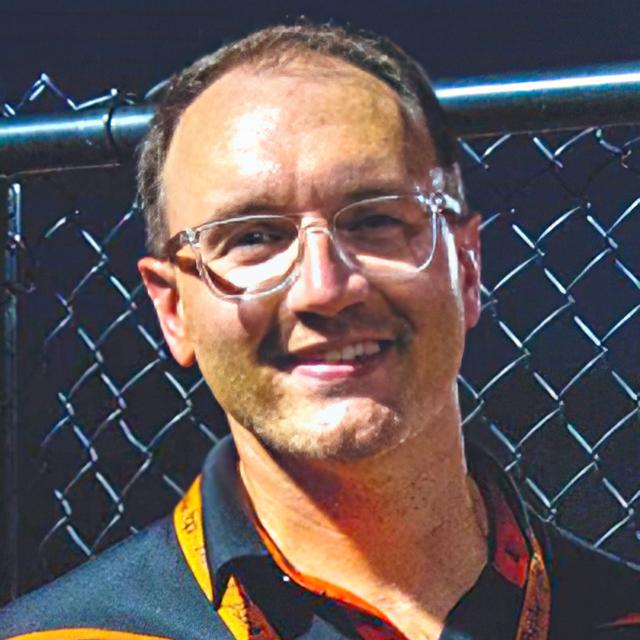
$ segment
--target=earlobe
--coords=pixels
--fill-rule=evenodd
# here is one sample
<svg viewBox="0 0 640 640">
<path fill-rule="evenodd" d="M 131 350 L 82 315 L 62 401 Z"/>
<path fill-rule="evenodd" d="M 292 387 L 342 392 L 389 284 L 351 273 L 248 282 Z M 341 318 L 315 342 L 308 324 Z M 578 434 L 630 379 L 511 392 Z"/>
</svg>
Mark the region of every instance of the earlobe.
<svg viewBox="0 0 640 640">
<path fill-rule="evenodd" d="M 149 257 L 145 257 L 138 261 L 138 268 L 148 294 L 152 301 L 166 342 L 172 354 L 178 363 L 185 367 L 193 365 L 195 361 L 195 355 L 186 331 L 182 303 L 177 285 L 173 266 L 167 262 Z"/>
<path fill-rule="evenodd" d="M 479 319 L 481 305 L 480 292 L 481 278 L 480 255 L 480 230 L 481 218 L 478 214 L 458 227 L 455 232 L 460 273 L 460 280 L 464 306 L 466 327 L 469 329 L 476 325 Z"/>
</svg>

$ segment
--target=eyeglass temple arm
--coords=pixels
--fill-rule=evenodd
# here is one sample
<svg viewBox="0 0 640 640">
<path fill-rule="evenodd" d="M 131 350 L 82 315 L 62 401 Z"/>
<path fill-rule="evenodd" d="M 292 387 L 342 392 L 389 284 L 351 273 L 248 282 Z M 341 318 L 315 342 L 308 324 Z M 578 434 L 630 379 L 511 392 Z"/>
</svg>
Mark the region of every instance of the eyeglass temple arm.
<svg viewBox="0 0 640 640">
<path fill-rule="evenodd" d="M 177 252 L 184 246 L 190 243 L 188 235 L 185 231 L 181 231 L 169 239 L 165 244 L 161 252 L 160 258 L 171 262 L 175 261 Z"/>
<path fill-rule="evenodd" d="M 211 270 L 203 263 L 200 268 L 195 257 L 177 255 L 177 252 L 184 246 L 191 244 L 187 231 L 182 231 L 171 238 L 165 245 L 162 255 L 164 259 L 168 260 L 182 270 L 198 276 L 199 268 L 205 269 L 208 277 L 214 285 L 224 293 L 228 295 L 239 295 L 244 294 L 245 290 L 234 285 Z"/>
</svg>

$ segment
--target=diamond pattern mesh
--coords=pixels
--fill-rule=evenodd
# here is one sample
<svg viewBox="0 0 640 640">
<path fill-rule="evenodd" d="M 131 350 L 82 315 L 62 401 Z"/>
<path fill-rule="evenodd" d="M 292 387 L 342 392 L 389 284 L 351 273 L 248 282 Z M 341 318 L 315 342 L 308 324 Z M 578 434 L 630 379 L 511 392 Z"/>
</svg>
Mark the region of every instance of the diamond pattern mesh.
<svg viewBox="0 0 640 640">
<path fill-rule="evenodd" d="M 460 140 L 460 154 L 471 204 L 483 214 L 483 315 L 479 326 L 470 333 L 459 384 L 466 434 L 488 446 L 517 480 L 529 504 L 543 516 L 604 548 L 640 562 L 636 506 L 640 493 L 640 177 L 640 128 L 620 127 L 535 135 L 506 135 L 491 139 Z M 143 251 L 143 223 L 135 199 L 131 165 L 114 168 L 36 175 L 22 178 L 21 235 L 11 245 L 19 260 L 19 282 L 10 284 L 18 299 L 20 463 L 20 576 L 24 588 L 58 575 L 168 511 L 198 472 L 205 453 L 227 429 L 223 415 L 196 370 L 182 370 L 170 359 L 134 264 Z M 41 110 L 81 109 L 121 98 L 115 92 L 77 105 L 43 75 L 19 103 L 3 106 L 4 117 Z"/>
</svg>

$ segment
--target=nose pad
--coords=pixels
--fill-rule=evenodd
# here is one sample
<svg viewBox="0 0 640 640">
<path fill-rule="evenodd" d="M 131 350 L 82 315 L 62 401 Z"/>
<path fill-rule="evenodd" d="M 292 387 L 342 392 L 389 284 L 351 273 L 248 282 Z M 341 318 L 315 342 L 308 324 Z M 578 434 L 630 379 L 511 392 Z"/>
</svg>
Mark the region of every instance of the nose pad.
<svg viewBox="0 0 640 640">
<path fill-rule="evenodd" d="M 303 236 L 302 244 L 306 243 L 307 234 L 323 234 L 327 236 L 331 243 L 334 257 L 338 259 L 342 265 L 350 270 L 353 270 L 357 268 L 355 264 L 345 254 L 334 235 L 327 222 L 323 220 L 318 220 L 310 223 L 305 226 L 301 227 L 301 236 Z"/>
<path fill-rule="evenodd" d="M 302 254 L 295 280 L 292 284 L 289 294 L 289 303 L 295 311 L 310 311 L 322 314 L 331 314 L 339 312 L 343 308 L 363 299 L 366 294 L 367 286 L 357 278 L 352 278 L 354 270 L 344 259 L 330 230 L 326 226 L 313 224 L 301 229 L 303 238 Z M 318 237 L 324 235 L 325 239 Z"/>
<path fill-rule="evenodd" d="M 310 274 L 310 281 L 314 288 L 323 287 L 327 268 L 326 261 L 335 262 L 337 254 L 334 240 L 330 231 L 326 226 L 320 226 L 310 225 L 303 228 L 303 252 L 301 266 L 301 276 L 304 278 Z M 326 237 L 325 241 L 326 247 L 320 247 L 322 241 L 317 237 L 323 235 Z M 333 270 L 333 263 L 329 266 Z M 318 240 L 313 240 L 315 236 Z M 323 255 L 326 253 L 330 255 Z"/>
</svg>

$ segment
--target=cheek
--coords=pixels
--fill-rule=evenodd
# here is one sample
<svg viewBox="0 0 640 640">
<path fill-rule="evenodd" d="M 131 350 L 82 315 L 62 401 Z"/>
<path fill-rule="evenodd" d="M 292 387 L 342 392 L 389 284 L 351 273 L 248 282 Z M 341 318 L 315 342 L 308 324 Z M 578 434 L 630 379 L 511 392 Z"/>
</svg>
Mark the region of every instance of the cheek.
<svg viewBox="0 0 640 640">
<path fill-rule="evenodd" d="M 184 302 L 185 320 L 188 337 L 193 344 L 196 351 L 205 351 L 210 355 L 219 351 L 221 355 L 227 352 L 241 353 L 256 348 L 267 332 L 272 321 L 273 313 L 271 307 L 260 300 L 247 301 L 223 300 L 216 297 L 207 289 L 197 283 L 181 292 Z"/>
<path fill-rule="evenodd" d="M 442 219 L 442 233 L 439 237 L 438 251 L 436 253 L 431 273 L 434 278 L 436 290 L 435 294 L 440 303 L 442 315 L 447 316 L 451 332 L 455 334 L 459 333 L 465 323 L 464 310 L 464 303 L 462 294 L 459 265 L 455 239 L 446 222 Z"/>
<path fill-rule="evenodd" d="M 276 321 L 278 302 L 279 296 L 272 295 L 265 298 L 259 298 L 252 300 L 239 302 L 235 307 L 235 314 L 236 322 L 240 325 L 245 336 L 252 337 L 255 342 L 257 347 L 267 333 Z"/>
<path fill-rule="evenodd" d="M 208 385 L 219 403 L 225 411 L 232 411 L 242 392 L 251 389 L 258 395 L 264 395 L 270 388 L 270 381 L 265 378 L 264 373 L 258 365 L 258 347 L 271 324 L 272 312 L 268 306 L 253 301 L 249 303 L 220 300 L 207 291 L 190 297 L 185 291 L 185 319 L 188 336 L 193 346 L 197 363 Z"/>
<path fill-rule="evenodd" d="M 460 364 L 464 347 L 465 323 L 464 307 L 460 289 L 455 244 L 446 232 L 439 237 L 439 246 L 433 261 L 425 272 L 419 274 L 411 287 L 406 289 L 403 296 L 403 307 L 407 310 L 406 314 L 413 326 L 414 338 L 411 342 L 412 356 L 416 370 L 422 371 L 423 375 L 416 377 L 424 381 L 431 380 L 437 387 L 455 378 Z"/>
<path fill-rule="evenodd" d="M 411 311 L 411 316 L 419 327 L 426 325 L 425 329 L 430 326 L 435 332 L 445 329 L 445 333 L 458 333 L 457 326 L 464 323 L 464 308 L 461 290 L 456 246 L 452 235 L 448 230 L 445 222 L 445 228 L 438 238 L 437 248 L 433 260 L 426 270 L 418 275 L 415 281 L 411 286 L 411 291 L 404 294 L 405 303 Z"/>
</svg>

